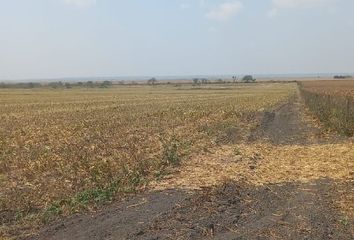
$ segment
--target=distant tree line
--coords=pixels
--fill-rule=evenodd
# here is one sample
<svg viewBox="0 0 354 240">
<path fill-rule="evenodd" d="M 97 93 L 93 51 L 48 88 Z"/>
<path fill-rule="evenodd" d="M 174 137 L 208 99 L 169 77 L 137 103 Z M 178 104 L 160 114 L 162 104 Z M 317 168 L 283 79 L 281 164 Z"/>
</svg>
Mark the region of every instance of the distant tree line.
<svg viewBox="0 0 354 240">
<path fill-rule="evenodd" d="M 75 87 L 87 87 L 96 88 L 94 87 L 106 88 L 111 86 L 114 84 L 110 81 L 94 82 L 93 81 L 79 82 L 67 82 L 57 81 L 59 82 L 41 83 L 30 82 L 26 83 L 7 83 L 1 82 L 0 84 L 0 88 L 27 88 L 27 89 L 39 87 L 48 87 L 57 89 L 58 88 L 67 88 L 67 89 Z M 124 83 L 125 82 L 121 83 L 124 84 Z"/>
<path fill-rule="evenodd" d="M 335 74 L 334 79 L 345 79 L 352 78 L 352 76 L 350 75 L 336 75 Z"/>
<path fill-rule="evenodd" d="M 26 83 L 7 83 L 1 82 L 0 84 L 0 88 L 31 88 L 40 87 L 43 86 L 39 83 L 30 82 Z"/>
<path fill-rule="evenodd" d="M 96 87 L 105 88 L 112 86 L 114 84 L 110 81 L 105 80 L 107 81 L 97 82 L 90 81 L 82 82 L 66 82 L 64 83 L 60 81 L 58 82 L 52 82 L 48 84 L 49 87 L 56 88 L 66 88 L 81 87 L 98 88 Z"/>
<path fill-rule="evenodd" d="M 193 85 L 198 85 L 209 84 L 210 82 L 208 79 L 204 78 L 194 78 L 193 81 Z"/>
<path fill-rule="evenodd" d="M 231 83 L 235 83 L 240 79 L 236 76 L 232 76 L 232 82 L 229 78 L 229 80 L 222 79 L 220 78 L 215 80 L 211 80 L 204 78 L 194 78 L 192 81 L 193 85 L 198 86 L 196 85 L 213 84 L 218 84 Z M 245 75 L 245 76 L 241 78 L 241 82 L 249 83 L 254 82 L 257 80 L 251 75 Z"/>
<path fill-rule="evenodd" d="M 141 83 L 134 81 L 129 81 L 127 82 L 123 80 L 113 82 L 106 80 L 104 81 L 92 81 L 66 82 L 60 81 L 45 83 L 32 82 L 22 83 L 8 83 L 0 82 L 0 88 L 26 88 L 47 87 L 57 89 L 63 88 L 68 89 L 76 87 L 97 88 L 107 88 L 113 85 L 139 85 L 145 83 Z M 191 83 L 195 86 L 210 84 L 236 83 L 239 79 L 239 78 L 233 75 L 232 79 L 227 79 L 229 80 L 219 78 L 219 79 L 212 80 L 205 78 L 193 78 Z M 156 78 L 152 78 L 147 80 L 146 84 L 154 86 L 157 85 L 170 84 L 173 82 L 158 82 Z M 245 75 L 241 80 L 240 78 L 241 82 L 245 82 L 247 83 L 254 82 L 257 80 L 251 75 Z M 352 76 L 336 76 L 333 78 L 347 78 Z"/>
</svg>

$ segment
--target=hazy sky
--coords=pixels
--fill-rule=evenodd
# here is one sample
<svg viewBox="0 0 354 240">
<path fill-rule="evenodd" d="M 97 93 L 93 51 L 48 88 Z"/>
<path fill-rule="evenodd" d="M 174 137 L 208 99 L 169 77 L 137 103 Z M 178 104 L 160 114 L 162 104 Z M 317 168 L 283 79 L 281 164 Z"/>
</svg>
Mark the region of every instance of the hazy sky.
<svg viewBox="0 0 354 240">
<path fill-rule="evenodd" d="M 164 75 L 178 75 L 264 73 L 309 73 L 354 72 L 354 0 L 348 0 L 168 0 L 0 0 L 0 79 L 55 78 L 62 77 Z"/>
</svg>

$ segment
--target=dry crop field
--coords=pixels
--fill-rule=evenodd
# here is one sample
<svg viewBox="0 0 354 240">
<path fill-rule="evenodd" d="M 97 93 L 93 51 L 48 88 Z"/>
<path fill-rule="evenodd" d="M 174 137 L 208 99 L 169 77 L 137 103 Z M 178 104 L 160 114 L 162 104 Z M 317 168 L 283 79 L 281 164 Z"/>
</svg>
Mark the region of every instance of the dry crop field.
<svg viewBox="0 0 354 240">
<path fill-rule="evenodd" d="M 226 85 L 196 88 L 189 86 L 126 86 L 103 89 L 86 88 L 62 89 L 12 89 L 0 90 L 0 217 L 1 223 L 0 236 L 18 236 L 24 233 L 29 233 L 36 227 L 59 216 L 97 208 L 99 203 L 109 201 L 124 194 L 141 189 L 151 180 L 160 178 L 170 166 L 175 166 L 193 154 L 206 151 L 213 146 L 242 140 L 258 123 L 257 113 L 263 112 L 281 104 L 295 94 L 297 88 L 295 83 L 282 84 L 278 83 L 270 84 L 264 83 L 245 85 Z"/>
<path fill-rule="evenodd" d="M 354 133 L 354 81 L 346 80 L 334 80 L 332 81 L 306 81 L 300 83 L 302 92 L 307 105 L 327 127 L 347 136 L 352 136 Z"/>
<path fill-rule="evenodd" d="M 301 83 L 306 90 L 308 90 L 319 93 L 329 93 L 339 95 L 354 95 L 354 80 L 320 80 L 316 81 L 302 81 Z"/>
</svg>

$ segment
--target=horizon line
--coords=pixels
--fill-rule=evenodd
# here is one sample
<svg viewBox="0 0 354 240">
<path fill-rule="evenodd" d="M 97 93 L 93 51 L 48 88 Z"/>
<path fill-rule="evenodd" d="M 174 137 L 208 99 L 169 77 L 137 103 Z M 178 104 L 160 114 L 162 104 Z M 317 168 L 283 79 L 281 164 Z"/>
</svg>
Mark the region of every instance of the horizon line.
<svg viewBox="0 0 354 240">
<path fill-rule="evenodd" d="M 261 78 L 285 78 L 298 77 L 302 78 L 315 77 L 327 77 L 335 75 L 353 75 L 354 72 L 329 72 L 325 73 L 254 73 L 256 74 L 249 73 L 227 74 L 203 74 L 181 75 L 131 75 L 123 76 L 125 75 L 97 76 L 86 76 L 78 77 L 80 76 L 54 77 L 28 78 L 0 79 L 0 82 L 35 82 L 35 81 L 39 82 L 48 81 L 46 82 L 61 81 L 77 81 L 81 79 L 84 80 L 115 80 L 120 81 L 124 80 L 131 81 L 137 80 L 136 81 L 146 80 L 150 78 L 155 78 L 158 80 L 186 80 L 197 77 L 214 78 L 229 77 L 236 76 L 238 77 L 246 75 L 252 75 Z"/>
</svg>

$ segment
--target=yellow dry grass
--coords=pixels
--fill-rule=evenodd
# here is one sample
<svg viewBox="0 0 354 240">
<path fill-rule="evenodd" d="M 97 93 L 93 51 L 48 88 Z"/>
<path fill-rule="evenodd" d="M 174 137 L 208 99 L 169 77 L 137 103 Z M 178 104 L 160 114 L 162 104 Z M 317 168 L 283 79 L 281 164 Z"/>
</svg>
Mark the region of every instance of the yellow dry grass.
<svg viewBox="0 0 354 240">
<path fill-rule="evenodd" d="M 302 81 L 301 84 L 304 89 L 315 93 L 326 94 L 341 96 L 345 95 L 350 96 L 354 96 L 354 80 L 328 80 L 322 81 L 318 80 L 320 81 Z"/>
<path fill-rule="evenodd" d="M 350 142 L 330 144 L 292 145 L 273 145 L 265 141 L 237 144 L 221 145 L 216 142 L 224 139 L 226 131 L 235 126 L 239 128 L 240 137 L 256 125 L 255 114 L 274 107 L 285 101 L 295 92 L 296 86 L 292 84 L 259 84 L 225 88 L 220 86 L 217 90 L 164 87 L 145 87 L 91 90 L 74 89 L 66 91 L 40 90 L 27 91 L 21 90 L 8 90 L 0 92 L 0 151 L 0 190 L 2 208 L 20 212 L 30 209 L 44 209 L 53 202 L 96 187 L 105 186 L 123 170 L 129 173 L 140 170 L 146 173 L 140 178 L 152 178 L 160 173 L 159 161 L 164 158 L 160 136 L 164 136 L 169 139 L 172 135 L 180 140 L 179 145 L 185 157 L 180 167 L 173 169 L 172 173 L 151 184 L 151 189 L 156 190 L 175 188 L 190 190 L 217 185 L 230 180 L 246 182 L 255 186 L 276 183 L 301 182 L 306 183 L 327 177 L 337 182 L 353 182 L 354 156 L 354 144 Z M 347 216 L 354 217 L 354 195 L 352 189 L 346 189 L 338 184 L 338 205 Z M 28 222 L 18 224 L 29 228 L 34 227 Z M 311 121 L 310 117 L 303 115 L 304 121 Z M 0 232 L 10 232 L 5 226 Z M 17 225 L 9 228 L 17 229 Z"/>
<path fill-rule="evenodd" d="M 220 148 L 209 154 L 197 156 L 185 162 L 184 165 L 173 174 L 165 178 L 164 180 L 153 185 L 153 189 L 159 190 L 173 188 L 185 189 L 189 190 L 218 185 L 226 181 L 232 180 L 246 182 L 253 185 L 278 184 L 293 182 L 300 182 L 305 183 L 324 178 L 329 178 L 335 181 L 354 181 L 354 143 L 314 145 L 304 146 L 297 145 L 283 146 L 276 146 L 265 143 L 258 143 L 252 144 L 231 145 Z M 350 216 L 354 216 L 354 201 L 352 201 L 354 196 L 354 190 L 345 192 L 338 201 L 343 211 Z M 240 152 L 240 155 L 234 153 Z"/>
<path fill-rule="evenodd" d="M 226 180 L 245 180 L 250 183 L 257 185 L 273 183 L 292 182 L 294 181 L 307 182 L 327 177 L 336 180 L 350 179 L 354 173 L 354 143 L 340 144 L 328 144 L 303 146 L 297 145 L 279 146 L 257 143 L 259 144 L 247 144 L 223 146 L 212 153 L 205 155 L 200 155 L 186 161 L 181 168 L 176 170 L 173 176 L 168 176 L 163 181 L 156 183 L 155 188 L 175 188 L 195 189 L 208 186 L 217 185 Z M 253 161 L 257 164 L 256 168 L 252 170 L 250 167 Z M 240 151 L 242 155 L 235 155 L 235 151 Z"/>
<path fill-rule="evenodd" d="M 219 185 L 226 181 L 240 181 L 256 186 L 272 184 L 284 184 L 293 182 L 304 183 L 310 183 L 324 178 L 331 179 L 336 184 L 335 188 L 338 195 L 336 201 L 339 208 L 347 217 L 354 217 L 354 174 L 354 144 L 351 139 L 337 143 L 318 143 L 302 145 L 276 145 L 269 143 L 265 138 L 255 143 L 248 143 L 228 145 L 213 149 L 210 153 L 201 155 L 192 156 L 189 160 L 184 162 L 183 166 L 160 182 L 156 182 L 152 185 L 152 189 L 157 190 L 176 188 L 187 190 L 192 190 Z M 294 103 L 300 110 L 299 114 L 303 124 L 311 125 L 314 129 L 323 127 L 317 120 L 312 117 L 309 111 L 303 111 L 305 107 L 303 103 Z M 331 137 L 331 134 L 321 132 L 321 137 L 314 131 L 303 137 L 309 139 L 311 143 L 316 141 L 319 137 L 323 140 Z"/>
<path fill-rule="evenodd" d="M 227 134 L 237 127 L 240 135 L 257 124 L 255 115 L 288 99 L 295 92 L 296 84 L 267 84 L 233 85 L 222 84 L 195 88 L 189 86 L 127 86 L 104 89 L 85 88 L 61 89 L 0 89 L 0 210 L 6 220 L 5 225 L 0 227 L 0 234 L 17 234 L 18 227 L 31 229 L 38 218 L 37 214 L 48 213 L 53 215 L 66 214 L 83 210 L 94 201 L 109 200 L 118 192 L 133 191 L 144 185 L 152 178 L 161 175 L 166 164 L 166 148 L 172 160 L 176 158 L 182 160 L 186 156 L 209 148 L 228 138 Z M 26 223 L 20 222 L 23 217 L 27 219 Z M 178 149 L 173 151 L 175 144 Z"/>
</svg>

